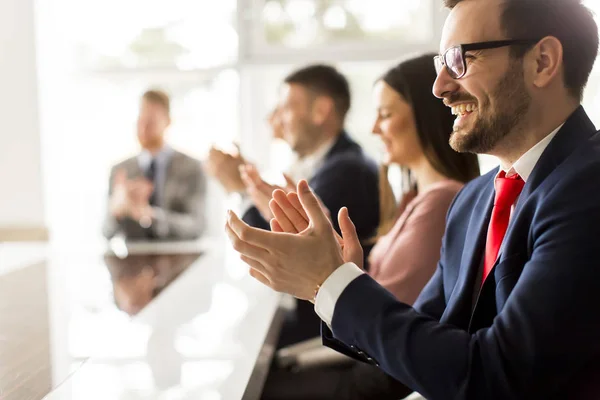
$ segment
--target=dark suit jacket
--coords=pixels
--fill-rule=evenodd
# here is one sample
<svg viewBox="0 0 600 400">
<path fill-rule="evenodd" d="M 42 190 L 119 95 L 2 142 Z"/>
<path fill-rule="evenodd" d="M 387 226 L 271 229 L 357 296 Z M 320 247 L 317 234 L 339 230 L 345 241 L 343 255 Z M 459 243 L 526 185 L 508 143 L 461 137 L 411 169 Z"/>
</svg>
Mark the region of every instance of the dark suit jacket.
<svg viewBox="0 0 600 400">
<path fill-rule="evenodd" d="M 600 393 L 600 230 L 600 137 L 581 106 L 573 114 L 547 147 L 528 180 L 514 210 L 498 261 L 478 296 L 474 295 L 480 286 L 482 260 L 494 193 L 493 184 L 497 169 L 467 185 L 455 200 L 450 210 L 438 269 L 412 308 L 397 301 L 366 274 L 353 281 L 339 298 L 332 321 L 334 340 L 329 330 L 324 329 L 325 342 L 338 350 L 375 364 L 429 400 L 468 399 L 600 399 Z"/>
<path fill-rule="evenodd" d="M 321 199 L 330 212 L 335 229 L 339 232 L 337 214 L 342 207 L 347 206 L 351 218 L 355 225 L 360 239 L 367 240 L 375 236 L 379 221 L 378 171 L 376 164 L 365 155 L 360 146 L 349 137 L 346 133 L 342 132 L 333 146 L 326 156 L 323 164 L 309 181 L 309 185 Z M 291 320 L 285 324 L 281 334 L 280 347 L 320 335 L 320 320 L 314 311 L 314 307 L 310 302 L 298 301 L 297 309 Z M 269 230 L 269 224 L 262 217 L 257 209 L 253 207 L 243 215 L 243 220 L 250 225 Z M 365 258 L 368 254 L 370 247 L 365 247 Z"/>
</svg>

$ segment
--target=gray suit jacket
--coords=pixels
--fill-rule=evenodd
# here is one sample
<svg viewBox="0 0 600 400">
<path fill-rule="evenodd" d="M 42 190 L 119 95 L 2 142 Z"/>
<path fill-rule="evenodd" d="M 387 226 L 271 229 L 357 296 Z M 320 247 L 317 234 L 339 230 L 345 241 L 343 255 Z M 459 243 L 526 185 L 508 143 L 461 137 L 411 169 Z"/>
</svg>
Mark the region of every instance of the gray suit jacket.
<svg viewBox="0 0 600 400">
<path fill-rule="evenodd" d="M 151 237 L 161 240 L 186 240 L 198 238 L 204 229 L 204 206 L 206 190 L 206 181 L 200 161 L 174 150 L 167 168 L 163 191 L 159 196 L 162 200 L 160 206 L 155 208 L 156 216 L 149 228 L 141 227 L 139 222 L 129 218 L 117 219 L 112 216 L 108 208 L 103 229 L 104 236 L 110 239 L 118 233 L 123 233 L 127 239 L 145 240 Z M 124 169 L 130 179 L 145 176 L 139 166 L 137 157 L 132 157 L 118 164 L 111 169 L 109 185 L 109 198 L 112 193 L 114 176 L 118 170 Z"/>
</svg>

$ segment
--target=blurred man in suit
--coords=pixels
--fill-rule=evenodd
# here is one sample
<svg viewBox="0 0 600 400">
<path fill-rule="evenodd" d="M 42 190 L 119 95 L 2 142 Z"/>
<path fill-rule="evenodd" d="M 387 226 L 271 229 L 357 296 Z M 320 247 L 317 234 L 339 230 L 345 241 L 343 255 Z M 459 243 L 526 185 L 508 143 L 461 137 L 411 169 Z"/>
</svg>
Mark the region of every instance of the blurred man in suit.
<svg viewBox="0 0 600 400">
<path fill-rule="evenodd" d="M 379 201 L 378 170 L 376 164 L 366 156 L 360 146 L 345 131 L 345 120 L 351 104 L 350 89 L 346 78 L 332 66 L 317 64 L 298 69 L 287 76 L 282 84 L 278 106 L 270 121 L 275 137 L 280 136 L 292 149 L 295 157 L 288 172 L 288 185 L 300 179 L 307 179 L 322 202 L 324 209 L 335 215 L 343 206 L 347 206 L 354 221 L 361 241 L 366 242 L 374 237 L 379 223 Z M 244 161 L 233 156 L 225 157 L 219 153 L 214 159 L 235 164 L 235 168 L 219 168 L 221 174 L 224 170 L 234 171 L 226 182 L 236 182 L 239 189 L 241 181 L 245 183 L 246 206 L 242 213 L 244 221 L 250 225 L 266 230 L 270 229 L 269 222 L 273 216 L 269 208 L 271 193 L 278 187 L 264 181 L 252 165 L 241 166 L 242 176 L 237 176 L 237 169 Z M 319 335 L 319 320 L 309 302 L 299 301 L 295 312 L 284 326 L 280 338 L 279 346 L 285 346 Z M 340 230 L 334 218 L 334 227 Z M 370 246 L 364 251 L 367 256 Z"/>
<path fill-rule="evenodd" d="M 281 128 L 281 136 L 291 148 L 296 158 L 288 171 L 288 187 L 292 181 L 307 179 L 326 210 L 335 216 L 343 206 L 347 207 L 355 223 L 360 240 L 364 243 L 375 236 L 379 222 L 378 171 L 376 164 L 366 156 L 360 146 L 352 140 L 345 130 L 345 119 L 351 104 L 350 89 L 346 78 L 333 67 L 326 65 L 310 65 L 292 72 L 286 77 L 281 89 L 277 115 Z M 270 229 L 269 220 L 273 217 L 268 206 L 272 191 L 278 188 L 263 181 L 254 168 L 250 166 L 243 169 L 242 173 L 252 205 L 243 214 L 243 220 L 252 226 L 266 229 Z M 286 346 L 319 335 L 319 320 L 313 309 L 312 304 L 306 301 L 298 301 L 295 314 L 283 327 L 280 337 L 279 346 Z M 333 227 L 339 231 L 339 226 L 334 218 Z M 369 245 L 364 253 L 368 256 Z"/>
<path fill-rule="evenodd" d="M 137 126 L 137 136 L 142 149 L 141 153 L 118 164 L 112 168 L 110 176 L 108 209 L 103 231 L 106 238 L 111 238 L 121 232 L 127 239 L 142 240 L 187 240 L 197 238 L 202 233 L 204 226 L 204 206 L 206 186 L 205 178 L 199 161 L 173 149 L 165 143 L 165 132 L 170 123 L 170 100 L 166 93 L 156 90 L 150 90 L 143 94 Z"/>
<path fill-rule="evenodd" d="M 335 216 L 342 206 L 347 206 L 354 221 L 361 240 L 367 240 L 373 237 L 379 222 L 378 191 L 378 176 L 376 164 L 366 156 L 359 145 L 353 141 L 345 130 L 345 119 L 351 104 L 350 90 L 347 80 L 341 73 L 331 66 L 318 64 L 308 66 L 294 71 L 286 77 L 281 89 L 277 116 L 281 125 L 281 136 L 292 149 L 296 158 L 288 172 L 290 182 L 307 179 L 328 210 Z M 256 174 L 251 174 L 250 180 L 246 179 L 247 188 L 256 192 L 252 199 L 257 202 L 243 214 L 243 220 L 255 227 L 269 229 L 269 221 L 272 216 L 268 208 L 271 193 L 276 187 L 256 179 Z M 336 221 L 333 226 L 338 229 Z"/>
</svg>

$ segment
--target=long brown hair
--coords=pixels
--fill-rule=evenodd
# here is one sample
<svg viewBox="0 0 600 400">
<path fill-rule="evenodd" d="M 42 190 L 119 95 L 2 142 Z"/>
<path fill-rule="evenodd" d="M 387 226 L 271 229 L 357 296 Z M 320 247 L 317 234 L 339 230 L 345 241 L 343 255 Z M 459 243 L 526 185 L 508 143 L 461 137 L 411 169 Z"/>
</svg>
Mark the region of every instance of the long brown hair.
<svg viewBox="0 0 600 400">
<path fill-rule="evenodd" d="M 453 129 L 454 118 L 451 113 L 450 109 L 432 94 L 432 88 L 437 76 L 433 61 L 435 54 L 431 53 L 407 60 L 402 62 L 385 73 L 379 80 L 383 81 L 404 98 L 411 106 L 414 117 L 418 139 L 427 159 L 437 172 L 450 179 L 465 183 L 480 175 L 478 159 L 475 154 L 461 153 L 456 152 L 449 146 L 449 139 Z M 395 221 L 398 209 L 392 194 L 387 175 L 388 170 L 387 166 L 383 166 L 380 171 L 380 225 L 378 231 L 378 236 L 387 233 Z M 404 194 L 409 197 L 413 197 L 419 191 L 409 169 L 402 167 L 402 173 L 404 188 Z"/>
</svg>

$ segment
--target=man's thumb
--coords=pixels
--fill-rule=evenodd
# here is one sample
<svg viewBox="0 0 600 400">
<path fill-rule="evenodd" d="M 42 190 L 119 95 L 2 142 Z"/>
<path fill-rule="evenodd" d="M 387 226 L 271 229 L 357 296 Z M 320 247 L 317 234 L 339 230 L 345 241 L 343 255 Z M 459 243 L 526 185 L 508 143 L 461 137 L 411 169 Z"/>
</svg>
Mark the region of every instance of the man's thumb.
<svg viewBox="0 0 600 400">
<path fill-rule="evenodd" d="M 357 233 L 356 228 L 349 215 L 348 209 L 344 207 L 338 212 L 338 221 L 342 235 L 345 253 L 350 257 L 350 260 L 344 260 L 347 261 L 352 261 L 362 268 L 363 260 L 363 251 Z"/>
</svg>

